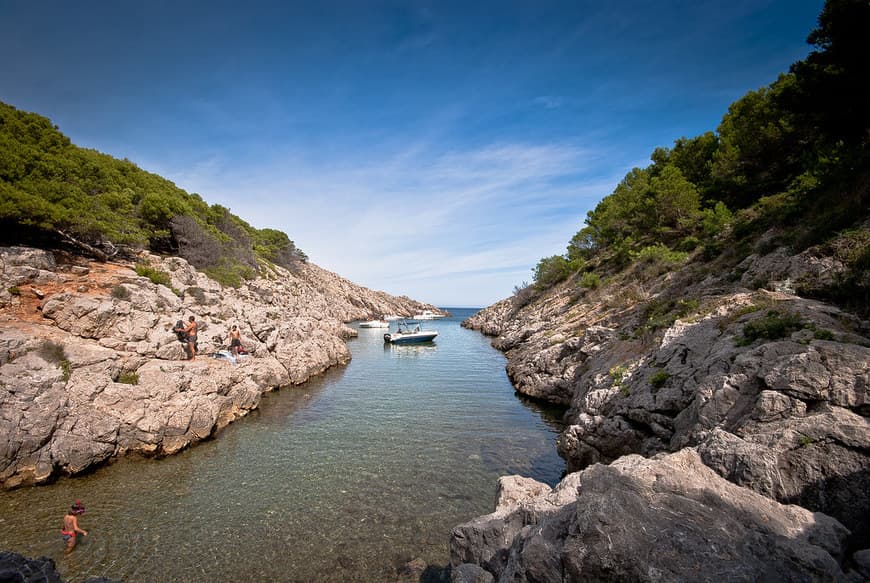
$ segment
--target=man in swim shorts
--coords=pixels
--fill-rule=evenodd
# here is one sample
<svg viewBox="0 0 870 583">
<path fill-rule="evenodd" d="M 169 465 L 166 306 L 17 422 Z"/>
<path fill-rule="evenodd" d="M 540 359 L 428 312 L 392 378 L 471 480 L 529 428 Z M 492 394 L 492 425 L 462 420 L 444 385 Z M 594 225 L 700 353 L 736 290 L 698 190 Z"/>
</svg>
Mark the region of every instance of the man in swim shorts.
<svg viewBox="0 0 870 583">
<path fill-rule="evenodd" d="M 197 338 L 198 326 L 193 315 L 189 316 L 189 323 L 184 331 L 187 337 L 188 343 L 188 350 L 189 360 L 195 361 L 197 349 Z"/>
<path fill-rule="evenodd" d="M 229 335 L 231 343 L 230 348 L 231 352 L 233 356 L 237 356 L 241 348 L 240 335 L 240 331 L 238 330 L 236 325 L 233 325 Z"/>
<path fill-rule="evenodd" d="M 83 536 L 87 536 L 88 532 L 79 527 L 77 521 L 77 516 L 84 513 L 85 510 L 80 501 L 76 501 L 64 517 L 62 525 L 61 535 L 66 543 L 65 554 L 69 554 L 74 548 L 76 544 L 77 533 L 81 533 Z"/>
</svg>

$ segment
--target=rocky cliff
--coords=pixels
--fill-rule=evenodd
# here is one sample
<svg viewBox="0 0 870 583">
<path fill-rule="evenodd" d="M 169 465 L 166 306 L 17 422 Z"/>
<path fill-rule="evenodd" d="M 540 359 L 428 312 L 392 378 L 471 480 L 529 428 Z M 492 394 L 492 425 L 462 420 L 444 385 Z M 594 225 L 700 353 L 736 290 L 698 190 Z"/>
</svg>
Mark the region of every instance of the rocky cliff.
<svg viewBox="0 0 870 583">
<path fill-rule="evenodd" d="M 6 487 L 45 482 L 60 474 L 75 474 L 124 454 L 167 455 L 208 437 L 257 406 L 263 393 L 278 387 L 297 384 L 351 358 L 345 340 L 357 333 L 344 323 L 391 313 L 407 316 L 433 306 L 363 288 L 312 264 L 301 264 L 292 273 L 280 267 L 263 267 L 260 277 L 234 289 L 221 286 L 178 258 L 141 254 L 137 265 L 166 280 L 162 285 L 137 274 L 134 264 L 92 262 L 66 254 L 21 247 L 0 248 L 0 485 Z M 172 327 L 191 314 L 199 324 L 199 358 L 188 362 Z M 233 362 L 208 356 L 229 345 L 227 335 L 231 325 L 238 325 L 249 357 Z"/>
<path fill-rule="evenodd" d="M 497 513 L 456 529 L 452 542 L 453 566 L 471 562 L 502 581 L 617 580 L 831 580 L 870 577 L 866 564 L 861 576 L 854 571 L 870 541 L 870 324 L 850 312 L 796 295 L 794 285 L 808 286 L 836 278 L 846 267 L 818 248 L 794 256 L 784 248 L 751 254 L 735 267 L 698 262 L 665 274 L 645 272 L 641 266 L 596 289 L 581 289 L 571 281 L 527 301 L 518 296 L 489 307 L 462 325 L 496 336 L 492 343 L 507 354 L 509 375 L 519 393 L 568 406 L 568 426 L 557 441 L 570 473 L 553 493 L 541 484 L 519 504 L 499 503 Z"/>
</svg>

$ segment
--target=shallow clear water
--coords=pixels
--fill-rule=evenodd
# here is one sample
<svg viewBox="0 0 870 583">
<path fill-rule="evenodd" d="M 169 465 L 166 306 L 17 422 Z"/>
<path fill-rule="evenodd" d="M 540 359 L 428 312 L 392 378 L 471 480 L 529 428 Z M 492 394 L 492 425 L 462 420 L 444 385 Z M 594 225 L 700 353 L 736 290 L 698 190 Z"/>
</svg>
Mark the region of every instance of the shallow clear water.
<svg viewBox="0 0 870 583">
<path fill-rule="evenodd" d="M 167 459 L 126 459 L 83 477 L 61 480 L 54 485 L 0 493 L 0 549 L 53 558 L 66 581 L 82 581 L 96 575 L 131 581 L 391 581 L 405 562 L 418 557 L 434 567 L 447 565 L 450 528 L 492 510 L 498 476 L 517 473 L 555 485 L 565 468 L 554 447 L 561 411 L 541 407 L 517 397 L 504 371 L 505 358 L 483 336 L 458 326 L 473 310 L 451 309 L 454 317 L 424 324 L 441 332 L 434 345 L 393 347 L 382 342 L 384 330 L 364 329 L 349 344 L 354 360 L 311 382 L 265 395 L 258 411 L 224 429 L 217 437 Z M 88 507 L 79 524 L 91 533 L 65 558 L 58 525 L 73 500 L 81 499 Z"/>
</svg>

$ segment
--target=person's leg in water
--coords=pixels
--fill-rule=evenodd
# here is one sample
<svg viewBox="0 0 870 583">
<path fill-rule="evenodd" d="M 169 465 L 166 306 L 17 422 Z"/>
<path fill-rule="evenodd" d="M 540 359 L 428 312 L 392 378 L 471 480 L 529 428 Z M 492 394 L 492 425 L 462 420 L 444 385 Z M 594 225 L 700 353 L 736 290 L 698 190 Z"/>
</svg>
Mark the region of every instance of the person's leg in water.
<svg viewBox="0 0 870 583">
<path fill-rule="evenodd" d="M 66 542 L 66 546 L 64 552 L 65 555 L 72 552 L 76 544 L 76 532 L 70 533 L 64 533 L 62 536 Z"/>
</svg>

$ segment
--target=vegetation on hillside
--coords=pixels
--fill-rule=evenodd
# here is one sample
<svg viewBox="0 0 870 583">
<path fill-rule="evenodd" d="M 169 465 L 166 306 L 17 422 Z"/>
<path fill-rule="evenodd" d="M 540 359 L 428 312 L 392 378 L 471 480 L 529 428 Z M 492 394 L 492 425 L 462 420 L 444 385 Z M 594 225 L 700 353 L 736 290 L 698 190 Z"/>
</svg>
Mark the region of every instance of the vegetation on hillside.
<svg viewBox="0 0 870 583">
<path fill-rule="evenodd" d="M 851 243 L 840 249 L 850 273 L 831 287 L 801 291 L 865 310 L 870 303 L 870 237 L 863 236 L 870 211 L 870 109 L 866 102 L 870 87 L 870 3 L 865 0 L 828 0 L 808 41 L 816 49 L 770 85 L 748 93 L 730 106 L 716 131 L 676 140 L 672 148 L 658 148 L 652 153 L 650 166 L 632 169 L 609 196 L 588 213 L 585 226 L 570 240 L 566 254 L 543 258 L 534 270 L 534 290 L 539 292 L 565 280 L 590 281 L 589 272 L 604 278 L 627 270 L 672 270 L 691 257 L 706 262 L 729 254 L 735 262 L 742 259 L 750 241 L 776 226 L 780 228 L 768 249 L 785 244 L 797 252 L 814 245 L 829 244 L 843 247 L 843 237 Z"/>
<path fill-rule="evenodd" d="M 101 259 L 136 249 L 148 249 L 160 253 L 179 255 L 222 282 L 236 285 L 255 274 L 261 260 L 291 268 L 307 258 L 283 232 L 271 229 L 256 229 L 220 205 L 208 205 L 199 195 L 186 192 L 160 176 L 144 171 L 128 160 L 119 160 L 93 150 L 77 147 L 46 118 L 36 114 L 24 112 L 0 101 L 0 236 L 7 242 L 70 246 Z"/>
</svg>

